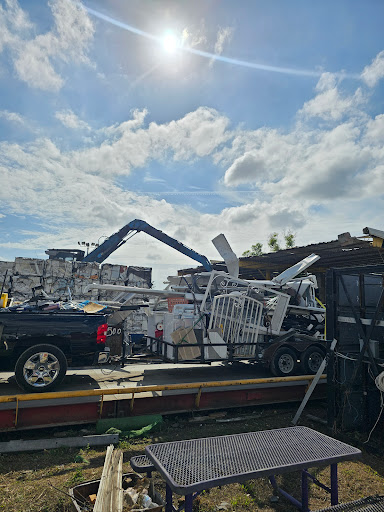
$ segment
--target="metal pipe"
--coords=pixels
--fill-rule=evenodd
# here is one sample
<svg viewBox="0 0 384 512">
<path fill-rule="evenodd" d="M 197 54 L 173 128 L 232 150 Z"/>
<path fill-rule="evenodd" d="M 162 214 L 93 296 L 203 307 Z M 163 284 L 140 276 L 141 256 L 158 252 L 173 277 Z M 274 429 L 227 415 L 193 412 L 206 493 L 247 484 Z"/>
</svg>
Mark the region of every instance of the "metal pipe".
<svg viewBox="0 0 384 512">
<path fill-rule="evenodd" d="M 75 391 L 49 392 L 46 393 L 0 396 L 0 403 L 21 402 L 66 398 L 77 398 L 82 397 L 130 394 L 136 394 L 150 392 L 207 388 L 236 386 L 279 383 L 302 382 L 313 380 L 315 376 L 311 375 L 303 375 L 301 376 L 277 377 L 254 379 L 206 382 L 177 384 L 141 386 L 126 388 L 99 389 Z M 324 374 L 320 379 L 327 379 Z"/>
<path fill-rule="evenodd" d="M 113 291 L 120 291 L 132 293 L 137 294 L 152 295 L 170 297 L 185 297 L 185 293 L 181 292 L 177 292 L 169 290 L 159 290 L 143 288 L 135 287 L 122 286 L 118 285 L 102 284 L 94 284 L 89 285 L 89 290 L 96 289 L 106 290 Z"/>
</svg>

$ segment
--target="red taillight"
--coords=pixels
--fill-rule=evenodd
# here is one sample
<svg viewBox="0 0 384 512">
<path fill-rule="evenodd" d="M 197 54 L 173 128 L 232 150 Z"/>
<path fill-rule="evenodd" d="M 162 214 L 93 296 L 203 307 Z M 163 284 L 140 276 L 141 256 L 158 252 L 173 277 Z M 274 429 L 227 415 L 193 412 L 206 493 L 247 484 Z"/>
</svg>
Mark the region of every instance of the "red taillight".
<svg viewBox="0 0 384 512">
<path fill-rule="evenodd" d="M 103 324 L 99 326 L 97 330 L 97 343 L 100 344 L 105 344 L 106 342 L 107 336 L 108 324 Z"/>
</svg>

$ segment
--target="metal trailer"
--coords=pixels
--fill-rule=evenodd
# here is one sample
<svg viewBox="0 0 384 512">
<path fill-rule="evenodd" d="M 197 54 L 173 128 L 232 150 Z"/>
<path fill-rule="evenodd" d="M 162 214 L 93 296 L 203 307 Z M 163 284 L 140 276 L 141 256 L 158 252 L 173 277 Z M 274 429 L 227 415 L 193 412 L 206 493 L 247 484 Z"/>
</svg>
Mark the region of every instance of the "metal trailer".
<svg viewBox="0 0 384 512">
<path fill-rule="evenodd" d="M 168 296 L 168 301 L 175 301 L 175 295 L 182 303 L 172 305 L 172 311 L 157 311 L 152 308 L 148 318 L 148 330 L 145 349 L 141 354 L 132 355 L 132 345 L 124 346 L 124 361 L 139 359 L 179 363 L 210 363 L 216 361 L 227 363 L 243 360 L 260 363 L 270 368 L 275 376 L 288 376 L 298 374 L 315 374 L 321 364 L 326 352 L 326 345 L 322 338 L 307 330 L 305 324 L 302 330 L 290 327 L 294 318 L 299 317 L 302 322 L 305 315 L 319 316 L 324 313 L 324 308 L 290 304 L 293 296 L 288 293 L 290 286 L 282 291 L 274 283 L 244 281 L 223 272 L 212 271 L 198 275 L 199 285 L 188 282 L 187 277 L 176 278 L 170 290 L 150 290 L 151 294 Z M 180 283 L 182 278 L 188 283 L 184 290 Z M 303 280 L 291 282 L 299 288 Z M 125 357 L 127 347 L 129 359 Z M 318 327 L 314 324 L 313 331 Z"/>
<path fill-rule="evenodd" d="M 227 356 L 223 357 L 212 355 L 207 351 L 207 344 L 203 342 L 187 343 L 181 342 L 177 344 L 167 342 L 162 339 L 143 335 L 145 342 L 145 350 L 136 347 L 132 352 L 131 348 L 136 344 L 129 345 L 123 342 L 121 364 L 122 368 L 126 363 L 141 361 L 150 363 L 159 362 L 178 364 L 182 363 L 209 364 L 213 362 L 233 363 L 237 361 L 247 361 L 261 364 L 270 369 L 272 374 L 276 376 L 311 375 L 315 374 L 326 354 L 326 343 L 306 335 L 294 331 L 268 342 L 240 343 L 226 343 Z M 215 343 L 209 342 L 209 350 L 223 349 L 223 343 Z M 185 352 L 189 352 L 192 357 L 186 359 Z M 248 348 L 250 353 L 240 353 Z M 165 355 L 167 352 L 173 354 L 169 357 Z"/>
</svg>

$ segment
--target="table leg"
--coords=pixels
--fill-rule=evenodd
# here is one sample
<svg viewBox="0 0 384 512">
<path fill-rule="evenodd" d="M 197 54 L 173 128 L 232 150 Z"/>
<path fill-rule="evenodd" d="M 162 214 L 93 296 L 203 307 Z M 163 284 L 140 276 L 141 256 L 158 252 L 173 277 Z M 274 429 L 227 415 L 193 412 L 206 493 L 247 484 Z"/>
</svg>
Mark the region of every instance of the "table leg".
<svg viewBox="0 0 384 512">
<path fill-rule="evenodd" d="M 279 493 L 289 500 L 297 509 L 301 511 L 302 509 L 302 503 L 295 499 L 295 498 L 285 491 L 278 486 L 276 480 L 274 476 L 270 476 L 269 479 L 274 491 Z"/>
<path fill-rule="evenodd" d="M 337 505 L 338 503 L 338 478 L 337 467 L 337 463 L 331 465 L 331 505 Z"/>
<path fill-rule="evenodd" d="M 301 479 L 302 481 L 302 489 L 301 494 L 302 508 L 301 506 L 302 512 L 308 512 L 309 508 L 308 501 L 308 480 L 306 472 L 307 471 L 306 469 L 302 471 Z"/>
<path fill-rule="evenodd" d="M 172 489 L 168 486 L 170 485 L 166 484 L 166 501 L 165 512 L 173 512 L 173 496 Z"/>
<path fill-rule="evenodd" d="M 191 494 L 185 496 L 185 512 L 192 512 L 193 500 L 193 495 Z"/>
</svg>

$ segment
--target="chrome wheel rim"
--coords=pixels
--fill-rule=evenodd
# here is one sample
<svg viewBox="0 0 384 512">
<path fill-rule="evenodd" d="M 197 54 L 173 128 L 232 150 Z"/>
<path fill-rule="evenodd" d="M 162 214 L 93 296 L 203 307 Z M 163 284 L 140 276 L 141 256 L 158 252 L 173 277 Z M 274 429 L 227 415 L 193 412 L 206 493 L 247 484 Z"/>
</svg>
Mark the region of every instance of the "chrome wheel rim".
<svg viewBox="0 0 384 512">
<path fill-rule="evenodd" d="M 314 373 L 316 373 L 318 370 L 323 360 L 323 356 L 319 353 L 317 352 L 315 352 L 309 357 L 308 362 L 308 368 Z"/>
<path fill-rule="evenodd" d="M 60 364 L 57 358 L 53 354 L 46 352 L 40 352 L 31 356 L 25 363 L 23 367 L 23 376 L 26 382 L 31 386 L 40 388 L 50 385 L 57 377 L 60 370 Z"/>
<path fill-rule="evenodd" d="M 292 372 L 294 368 L 295 363 L 293 357 L 289 354 L 282 354 L 279 359 L 278 362 L 278 367 L 281 372 L 285 374 Z"/>
</svg>

